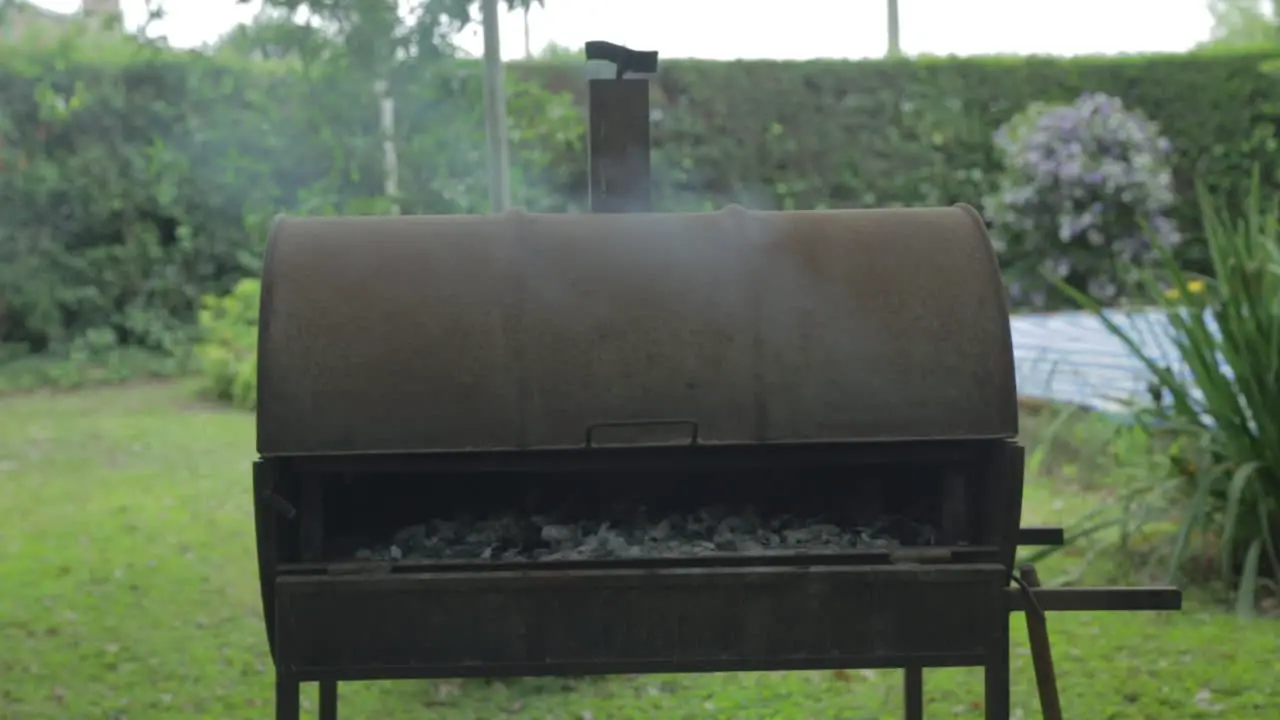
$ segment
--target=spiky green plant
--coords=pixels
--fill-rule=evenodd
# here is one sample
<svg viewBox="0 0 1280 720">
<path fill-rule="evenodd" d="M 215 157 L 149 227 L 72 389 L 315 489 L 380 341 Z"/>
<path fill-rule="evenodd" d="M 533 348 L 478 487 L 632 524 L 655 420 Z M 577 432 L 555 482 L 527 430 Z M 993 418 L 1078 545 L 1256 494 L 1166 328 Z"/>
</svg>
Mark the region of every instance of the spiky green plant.
<svg viewBox="0 0 1280 720">
<path fill-rule="evenodd" d="M 1199 194 L 1213 277 L 1195 277 L 1182 270 L 1170 252 L 1163 252 L 1158 267 L 1142 272 L 1142 293 L 1168 322 L 1168 342 L 1183 368 L 1169 367 L 1138 343 L 1137 333 L 1118 324 L 1094 299 L 1063 286 L 1082 307 L 1093 312 L 1151 373 L 1154 404 L 1139 411 L 1139 421 L 1153 432 L 1173 437 L 1183 452 L 1189 499 L 1171 556 L 1170 577 L 1175 580 L 1194 535 L 1216 538 L 1225 577 L 1237 582 L 1237 610 L 1245 616 L 1253 612 L 1259 587 L 1280 578 L 1280 443 L 1280 201 L 1263 191 L 1255 174 L 1251 191 L 1238 213 L 1227 212 L 1201 189 Z"/>
</svg>

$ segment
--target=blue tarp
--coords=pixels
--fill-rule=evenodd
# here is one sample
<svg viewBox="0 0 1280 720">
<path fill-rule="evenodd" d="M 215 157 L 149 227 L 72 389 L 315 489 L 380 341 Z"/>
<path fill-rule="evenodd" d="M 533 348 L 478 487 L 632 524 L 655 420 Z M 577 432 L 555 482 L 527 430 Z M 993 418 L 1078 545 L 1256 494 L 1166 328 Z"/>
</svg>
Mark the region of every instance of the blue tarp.
<svg viewBox="0 0 1280 720">
<path fill-rule="evenodd" d="M 1011 320 L 1018 395 L 1083 406 L 1106 412 L 1131 413 L 1133 403 L 1150 403 L 1148 387 L 1151 377 L 1145 367 L 1120 340 L 1113 335 L 1098 317 L 1086 312 L 1059 313 L 1018 315 Z M 1149 357 L 1181 374 L 1186 372 L 1170 342 L 1168 322 L 1160 311 L 1108 314 L 1119 325 L 1129 331 Z"/>
</svg>

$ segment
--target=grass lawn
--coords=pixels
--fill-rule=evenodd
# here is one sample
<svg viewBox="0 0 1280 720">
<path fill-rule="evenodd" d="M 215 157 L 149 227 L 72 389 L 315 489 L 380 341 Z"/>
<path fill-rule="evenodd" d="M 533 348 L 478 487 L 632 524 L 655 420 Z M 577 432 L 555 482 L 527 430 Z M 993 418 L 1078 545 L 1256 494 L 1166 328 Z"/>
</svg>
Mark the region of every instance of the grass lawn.
<svg viewBox="0 0 1280 720">
<path fill-rule="evenodd" d="M 189 384 L 177 383 L 0 398 L 0 719 L 189 718 L 269 718 L 271 677 L 257 592 L 249 491 L 254 428 L 251 415 L 198 404 Z M 1179 614 L 1061 614 L 1050 617 L 1065 711 L 1071 720 L 1229 718 L 1280 718 L 1280 625 L 1271 619 L 1242 623 L 1227 614 L 1193 606 Z M 343 706 L 349 718 L 672 718 L 900 718 L 900 673 L 852 671 L 563 680 L 368 683 L 343 686 Z M 927 671 L 925 680 L 929 717 L 981 718 L 981 678 L 978 670 Z M 1056 475 L 1028 481 L 1027 523 L 1070 520 L 1100 500 Z M 1015 621 L 1015 717 L 1035 718 L 1039 713 L 1020 614 Z M 1077 458 L 1049 459 L 1043 467 L 1073 468 L 1099 460 L 1087 451 Z M 1041 572 L 1048 579 L 1066 568 L 1073 558 L 1061 555 Z"/>
</svg>

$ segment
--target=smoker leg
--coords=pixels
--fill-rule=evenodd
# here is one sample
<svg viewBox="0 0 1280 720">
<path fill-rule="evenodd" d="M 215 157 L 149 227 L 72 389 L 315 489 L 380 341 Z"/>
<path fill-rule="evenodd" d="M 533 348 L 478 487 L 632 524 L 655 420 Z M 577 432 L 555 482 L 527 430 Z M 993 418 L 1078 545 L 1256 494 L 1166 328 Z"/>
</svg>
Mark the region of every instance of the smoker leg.
<svg viewBox="0 0 1280 720">
<path fill-rule="evenodd" d="M 277 671 L 275 687 L 275 720 L 300 720 L 300 691 L 299 682 L 291 677 Z"/>
<path fill-rule="evenodd" d="M 924 715 L 923 696 L 923 668 L 919 666 L 909 666 L 904 669 L 904 720 L 923 720 Z"/>
<path fill-rule="evenodd" d="M 336 681 L 321 681 L 319 684 L 319 720 L 338 720 L 338 689 Z"/>
<path fill-rule="evenodd" d="M 1028 564 L 1023 566 L 1020 572 L 1028 605 L 1024 613 L 1033 662 L 1037 687 L 1044 720 L 1062 720 L 1062 713 L 1045 614 L 1035 601 L 1034 589 L 1041 586 L 1038 574 L 1033 565 Z"/>
<path fill-rule="evenodd" d="M 985 720 L 1009 720 L 1011 712 L 1010 683 L 1010 650 L 1009 619 L 1008 615 L 1003 615 L 1002 627 L 988 652 L 984 667 L 985 675 Z"/>
</svg>

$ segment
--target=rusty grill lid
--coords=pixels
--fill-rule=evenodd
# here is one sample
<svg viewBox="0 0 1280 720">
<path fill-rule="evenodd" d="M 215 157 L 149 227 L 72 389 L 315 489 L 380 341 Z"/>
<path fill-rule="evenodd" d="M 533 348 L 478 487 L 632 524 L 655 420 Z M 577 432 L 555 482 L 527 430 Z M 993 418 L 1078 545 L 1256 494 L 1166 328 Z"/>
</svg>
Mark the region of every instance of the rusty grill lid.
<svg viewBox="0 0 1280 720">
<path fill-rule="evenodd" d="M 1007 305 L 994 255 L 980 217 L 966 205 L 951 208 L 757 213 L 737 207 L 701 214 L 547 215 L 516 211 L 490 216 L 287 218 L 276 221 L 266 254 L 260 316 L 257 450 L 263 455 L 574 448 L 588 443 L 589 428 L 600 423 L 687 420 L 703 444 L 1010 438 L 1017 434 L 1016 398 Z"/>
</svg>

